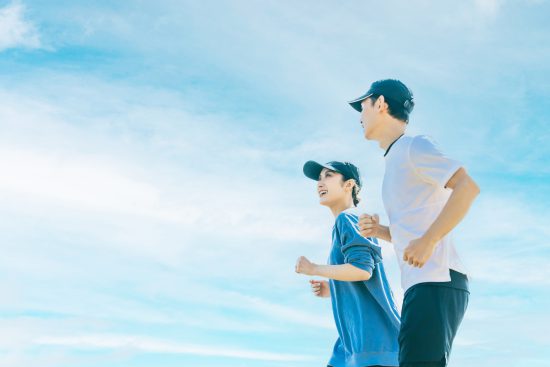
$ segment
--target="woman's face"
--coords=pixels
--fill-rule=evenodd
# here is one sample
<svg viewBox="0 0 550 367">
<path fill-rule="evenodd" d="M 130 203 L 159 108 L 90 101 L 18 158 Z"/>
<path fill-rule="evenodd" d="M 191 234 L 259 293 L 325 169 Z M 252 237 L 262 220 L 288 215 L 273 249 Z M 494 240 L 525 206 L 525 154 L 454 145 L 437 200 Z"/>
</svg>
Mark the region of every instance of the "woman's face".
<svg viewBox="0 0 550 367">
<path fill-rule="evenodd" d="M 318 196 L 319 194 L 319 201 L 321 205 L 331 206 L 335 203 L 345 199 L 347 194 L 343 184 L 343 178 L 342 174 L 323 168 L 320 174 L 319 179 L 317 186 Z"/>
</svg>

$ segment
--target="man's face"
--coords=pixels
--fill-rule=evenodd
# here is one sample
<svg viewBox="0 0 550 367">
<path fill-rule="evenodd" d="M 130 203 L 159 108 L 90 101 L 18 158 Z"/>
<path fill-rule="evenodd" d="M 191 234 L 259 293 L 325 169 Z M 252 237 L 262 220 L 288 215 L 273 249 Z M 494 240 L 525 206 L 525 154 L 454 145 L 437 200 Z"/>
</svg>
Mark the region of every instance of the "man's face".
<svg viewBox="0 0 550 367">
<path fill-rule="evenodd" d="M 375 101 L 370 98 L 365 99 L 361 104 L 362 108 L 361 117 L 361 124 L 363 128 L 364 132 L 364 137 L 369 140 L 373 139 L 375 136 L 375 134 L 382 121 L 382 112 L 380 107 L 383 102 L 379 99 L 384 97 L 379 97 Z"/>
</svg>

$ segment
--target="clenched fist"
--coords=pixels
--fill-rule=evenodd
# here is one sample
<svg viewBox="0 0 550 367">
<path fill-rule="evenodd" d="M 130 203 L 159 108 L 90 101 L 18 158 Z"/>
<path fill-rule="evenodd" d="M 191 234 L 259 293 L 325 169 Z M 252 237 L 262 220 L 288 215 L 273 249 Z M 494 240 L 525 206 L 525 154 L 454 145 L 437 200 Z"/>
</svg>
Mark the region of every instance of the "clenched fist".
<svg viewBox="0 0 550 367">
<path fill-rule="evenodd" d="M 371 215 L 366 214 L 362 214 L 359 218 L 358 224 L 360 232 L 363 237 L 375 237 L 380 238 L 380 229 L 381 229 L 379 221 L 379 217 L 377 214 Z"/>
<path fill-rule="evenodd" d="M 306 257 L 302 256 L 297 259 L 297 260 L 295 268 L 296 273 L 299 273 L 307 275 L 315 275 L 314 272 L 316 264 L 313 263 L 309 261 Z"/>
<path fill-rule="evenodd" d="M 313 280 L 313 279 L 309 281 L 311 285 L 312 291 L 316 296 L 321 297 L 330 297 L 330 290 L 329 285 L 327 281 L 317 280 Z"/>
<path fill-rule="evenodd" d="M 432 255 L 435 249 L 435 242 L 427 239 L 423 237 L 410 241 L 409 245 L 404 250 L 403 260 L 413 267 L 417 267 L 422 268 Z"/>
</svg>

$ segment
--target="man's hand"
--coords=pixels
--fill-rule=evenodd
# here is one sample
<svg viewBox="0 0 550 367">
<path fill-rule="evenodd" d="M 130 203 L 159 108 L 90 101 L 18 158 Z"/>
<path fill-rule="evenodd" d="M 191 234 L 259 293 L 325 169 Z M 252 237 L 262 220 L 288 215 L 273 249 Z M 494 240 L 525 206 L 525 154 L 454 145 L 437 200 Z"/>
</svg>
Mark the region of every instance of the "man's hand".
<svg viewBox="0 0 550 367">
<path fill-rule="evenodd" d="M 359 225 L 360 232 L 363 237 L 379 237 L 381 228 L 379 222 L 379 217 L 376 213 L 372 216 L 367 214 L 362 214 L 359 218 L 358 227 Z"/>
<path fill-rule="evenodd" d="M 373 237 L 384 240 L 391 243 L 391 235 L 389 227 L 381 225 L 379 221 L 379 217 L 377 214 L 371 215 L 366 214 L 362 214 L 359 218 L 358 227 L 359 225 L 360 234 L 364 237 Z"/>
<path fill-rule="evenodd" d="M 329 285 L 327 281 L 315 280 L 314 281 L 313 279 L 309 281 L 311 285 L 312 291 L 315 295 L 319 297 L 323 297 L 327 298 L 330 297 L 330 290 Z"/>
<path fill-rule="evenodd" d="M 315 270 L 317 265 L 309 261 L 306 257 L 302 256 L 297 259 L 297 260 L 295 268 L 296 273 L 299 273 L 307 275 L 315 275 Z"/>
<path fill-rule="evenodd" d="M 435 249 L 436 242 L 425 238 L 426 237 L 422 237 L 411 241 L 404 251 L 403 260 L 412 266 L 422 268 L 432 255 Z"/>
</svg>

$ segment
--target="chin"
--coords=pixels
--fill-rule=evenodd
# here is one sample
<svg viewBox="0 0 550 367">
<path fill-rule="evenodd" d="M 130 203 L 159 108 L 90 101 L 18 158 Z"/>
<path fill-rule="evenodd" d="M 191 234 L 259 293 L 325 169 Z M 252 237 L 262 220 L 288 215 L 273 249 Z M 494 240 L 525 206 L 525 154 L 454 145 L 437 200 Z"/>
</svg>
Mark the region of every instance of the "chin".
<svg viewBox="0 0 550 367">
<path fill-rule="evenodd" d="M 329 201 L 324 198 L 320 198 L 319 200 L 319 204 L 325 206 L 330 206 L 330 201 Z"/>
<path fill-rule="evenodd" d="M 375 138 L 373 133 L 374 132 L 370 130 L 366 130 L 364 134 L 364 138 L 367 140 L 374 140 Z"/>
</svg>

